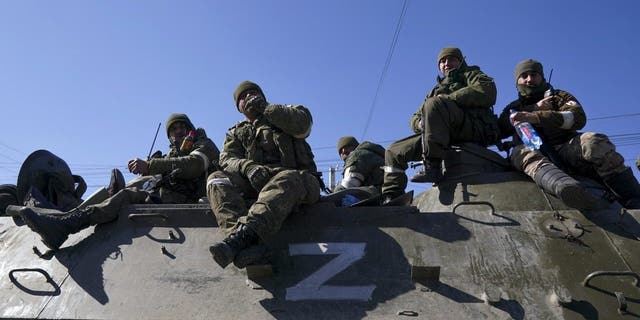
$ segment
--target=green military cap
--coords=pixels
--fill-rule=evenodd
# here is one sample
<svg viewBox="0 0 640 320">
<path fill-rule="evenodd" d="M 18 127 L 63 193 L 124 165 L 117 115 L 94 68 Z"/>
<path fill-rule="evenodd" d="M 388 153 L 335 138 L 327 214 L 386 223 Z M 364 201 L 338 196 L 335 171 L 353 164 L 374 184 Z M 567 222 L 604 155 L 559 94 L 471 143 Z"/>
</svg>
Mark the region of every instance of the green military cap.
<svg viewBox="0 0 640 320">
<path fill-rule="evenodd" d="M 266 98 L 261 88 L 256 83 L 249 81 L 243 81 L 238 85 L 233 94 L 234 99 L 237 109 L 239 100 L 241 94 L 246 91 L 252 89 L 257 90 L 262 96 Z"/>
<path fill-rule="evenodd" d="M 448 56 L 452 56 L 457 57 L 460 61 L 464 61 L 462 53 L 460 49 L 455 47 L 446 47 L 442 49 L 438 55 L 437 63 L 439 64 L 441 59 Z"/>
<path fill-rule="evenodd" d="M 355 137 L 351 136 L 344 136 L 338 139 L 337 150 L 339 154 L 340 152 L 340 150 L 345 147 L 348 146 L 352 146 L 357 147 L 359 144 Z"/>
<path fill-rule="evenodd" d="M 516 83 L 521 74 L 528 71 L 533 71 L 539 73 L 544 79 L 543 67 L 541 63 L 535 60 L 531 59 L 526 59 L 528 60 L 521 61 L 516 67 L 514 72 Z"/>
<path fill-rule="evenodd" d="M 184 122 L 187 128 L 187 131 L 196 129 L 186 114 L 180 113 L 174 113 L 169 116 L 169 117 L 166 122 L 166 127 L 167 137 L 169 137 L 169 130 L 172 124 L 176 123 L 177 122 Z"/>
</svg>

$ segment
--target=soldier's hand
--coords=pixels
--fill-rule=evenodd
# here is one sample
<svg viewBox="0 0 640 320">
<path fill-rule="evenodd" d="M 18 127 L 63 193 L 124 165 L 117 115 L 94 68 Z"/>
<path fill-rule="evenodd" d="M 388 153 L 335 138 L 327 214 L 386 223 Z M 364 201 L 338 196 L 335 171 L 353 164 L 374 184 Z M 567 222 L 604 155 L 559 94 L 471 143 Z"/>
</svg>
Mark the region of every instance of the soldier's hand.
<svg viewBox="0 0 640 320">
<path fill-rule="evenodd" d="M 128 168 L 131 173 L 136 174 L 148 175 L 149 171 L 149 165 L 147 161 L 137 158 L 133 159 L 128 162 Z"/>
<path fill-rule="evenodd" d="M 252 186 L 256 191 L 260 192 L 270 179 L 271 175 L 269 168 L 261 165 L 253 165 L 247 172 L 247 177 L 249 181 Z"/>
<path fill-rule="evenodd" d="M 554 96 L 549 96 L 545 98 L 544 98 L 536 103 L 537 109 L 540 110 L 552 110 L 554 105 L 553 106 L 553 102 Z"/>
<path fill-rule="evenodd" d="M 264 113 L 267 103 L 263 96 L 261 95 L 256 95 L 248 98 L 245 103 L 245 110 L 249 111 L 253 111 L 255 113 L 260 114 Z"/>
<path fill-rule="evenodd" d="M 535 113 L 529 112 L 516 112 L 510 115 L 511 122 L 515 125 L 516 125 L 521 122 L 528 122 L 532 124 L 539 124 L 540 120 L 539 116 Z"/>
</svg>

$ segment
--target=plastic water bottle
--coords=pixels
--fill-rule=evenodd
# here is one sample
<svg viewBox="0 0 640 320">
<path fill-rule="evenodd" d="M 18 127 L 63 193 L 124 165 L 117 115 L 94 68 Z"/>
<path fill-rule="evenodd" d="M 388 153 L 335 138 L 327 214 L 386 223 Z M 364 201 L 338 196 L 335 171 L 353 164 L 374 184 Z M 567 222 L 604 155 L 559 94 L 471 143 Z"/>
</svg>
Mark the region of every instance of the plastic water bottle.
<svg viewBox="0 0 640 320">
<path fill-rule="evenodd" d="M 521 122 L 516 125 L 515 126 L 513 120 L 510 116 L 510 120 L 515 129 L 515 130 L 525 146 L 529 149 L 533 151 L 534 150 L 538 150 L 542 144 L 542 140 L 533 127 L 530 123 L 526 122 Z M 511 116 L 517 111 L 511 109 Z"/>
</svg>

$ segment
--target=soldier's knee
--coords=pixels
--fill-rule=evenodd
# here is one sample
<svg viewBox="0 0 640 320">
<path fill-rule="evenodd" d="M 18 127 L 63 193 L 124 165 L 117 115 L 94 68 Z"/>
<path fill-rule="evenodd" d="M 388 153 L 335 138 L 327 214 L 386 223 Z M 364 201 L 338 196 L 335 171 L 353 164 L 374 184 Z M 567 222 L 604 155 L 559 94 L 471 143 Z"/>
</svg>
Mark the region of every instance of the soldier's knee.
<svg viewBox="0 0 640 320">
<path fill-rule="evenodd" d="M 605 158 L 613 152 L 615 151 L 615 147 L 608 137 L 604 134 L 592 132 L 585 132 L 580 137 L 580 145 L 582 153 L 583 158 L 588 161 L 593 162 L 597 162 Z"/>
<path fill-rule="evenodd" d="M 425 112 L 425 114 L 429 114 L 446 107 L 446 98 L 435 96 L 436 97 L 432 97 L 425 100 L 422 106 L 423 112 Z"/>
<path fill-rule="evenodd" d="M 206 185 L 207 187 L 207 191 L 211 190 L 214 186 L 225 185 L 233 186 L 233 184 L 228 176 L 222 171 L 215 171 L 208 176 Z"/>
</svg>

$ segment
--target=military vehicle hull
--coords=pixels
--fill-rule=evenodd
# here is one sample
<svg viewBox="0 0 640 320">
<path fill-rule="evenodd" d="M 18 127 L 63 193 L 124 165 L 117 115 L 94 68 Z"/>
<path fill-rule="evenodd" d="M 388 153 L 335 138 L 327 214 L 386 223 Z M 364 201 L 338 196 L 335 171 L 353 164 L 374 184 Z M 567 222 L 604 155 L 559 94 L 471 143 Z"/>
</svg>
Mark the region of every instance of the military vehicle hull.
<svg viewBox="0 0 640 320">
<path fill-rule="evenodd" d="M 57 252 L 47 252 L 36 235 L 25 226 L 17 227 L 10 218 L 0 218 L 0 317 L 12 318 L 175 319 L 404 319 L 593 319 L 636 318 L 640 317 L 640 291 L 637 272 L 640 268 L 640 211 L 624 210 L 615 202 L 600 210 L 585 213 L 569 209 L 552 196 L 545 194 L 523 175 L 508 170 L 451 176 L 457 171 L 451 169 L 446 180 L 416 197 L 411 207 L 336 207 L 334 201 L 321 202 L 292 214 L 279 234 L 268 242 L 272 252 L 271 264 L 238 269 L 232 265 L 223 270 L 211 258 L 207 247 L 223 238 L 207 205 L 133 205 L 123 210 L 115 222 L 88 228 L 72 236 Z"/>
</svg>

